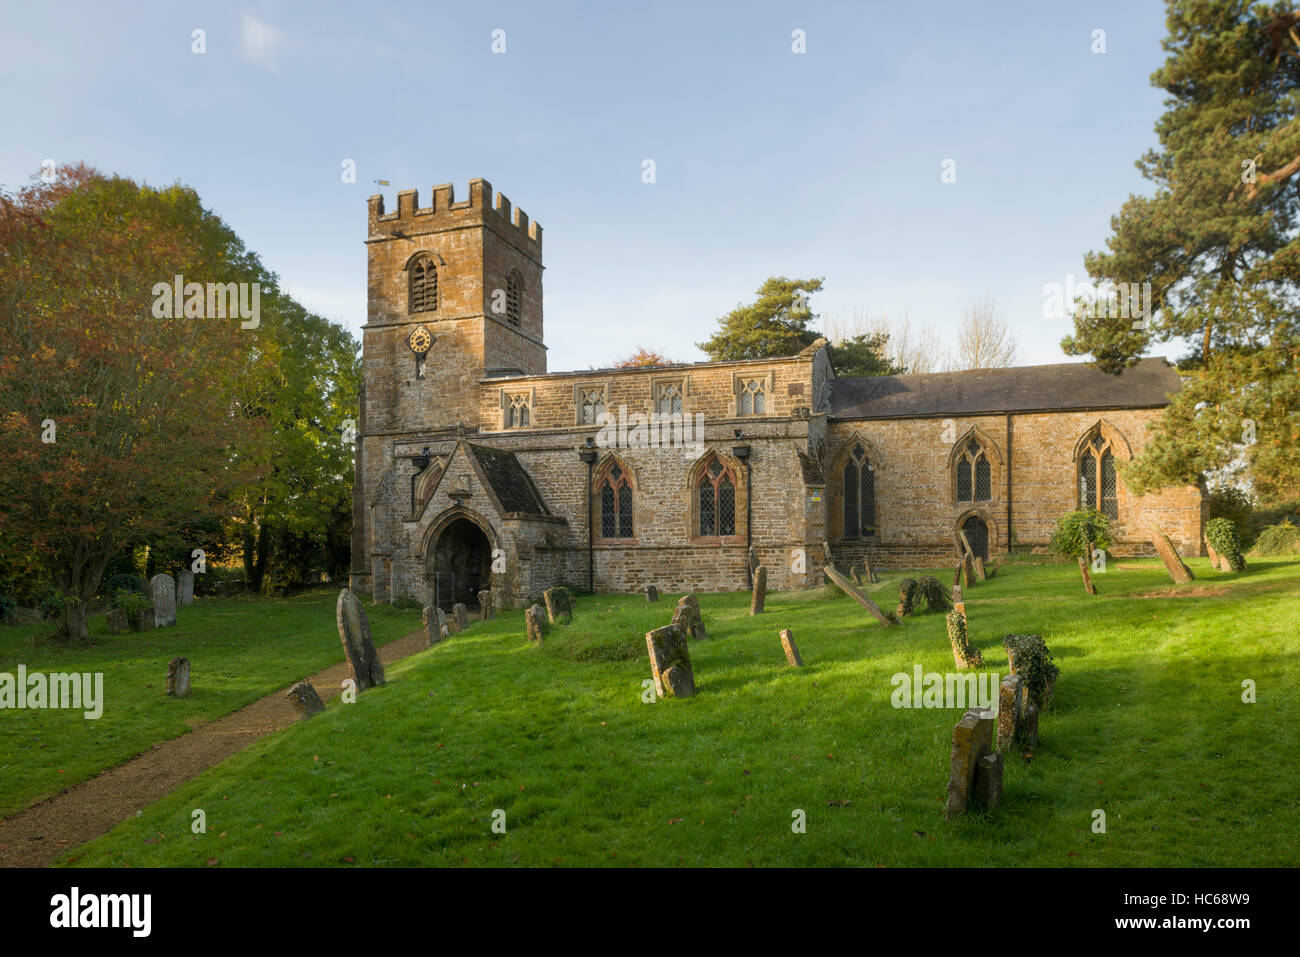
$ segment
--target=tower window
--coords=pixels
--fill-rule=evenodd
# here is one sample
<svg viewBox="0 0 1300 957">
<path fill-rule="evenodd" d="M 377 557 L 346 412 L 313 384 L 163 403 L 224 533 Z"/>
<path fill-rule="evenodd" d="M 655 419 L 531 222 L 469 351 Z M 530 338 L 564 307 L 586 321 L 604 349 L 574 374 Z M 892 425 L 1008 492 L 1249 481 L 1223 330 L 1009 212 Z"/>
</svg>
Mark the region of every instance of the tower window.
<svg viewBox="0 0 1300 957">
<path fill-rule="evenodd" d="M 511 270 L 507 278 L 506 287 L 506 305 L 507 319 L 512 325 L 519 326 L 521 321 L 522 280 L 517 270 Z"/>
<path fill-rule="evenodd" d="M 409 312 L 413 313 L 436 310 L 438 302 L 438 284 L 437 267 L 431 256 L 421 255 L 412 262 L 409 268 L 408 283 L 408 298 Z"/>
</svg>

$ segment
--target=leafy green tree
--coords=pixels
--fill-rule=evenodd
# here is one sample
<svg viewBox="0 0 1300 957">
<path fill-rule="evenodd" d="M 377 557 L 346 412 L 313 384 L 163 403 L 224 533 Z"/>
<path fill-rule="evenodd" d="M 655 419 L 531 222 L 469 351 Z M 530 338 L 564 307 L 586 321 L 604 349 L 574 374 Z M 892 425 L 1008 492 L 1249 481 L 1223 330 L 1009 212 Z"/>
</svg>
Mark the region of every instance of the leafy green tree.
<svg viewBox="0 0 1300 957">
<path fill-rule="evenodd" d="M 1061 343 L 1069 355 L 1092 355 L 1100 369 L 1117 373 L 1157 343 L 1187 340 L 1192 350 L 1179 362 L 1186 385 L 1168 407 L 1144 453 L 1125 470 L 1125 480 L 1134 492 L 1195 482 L 1202 473 L 1232 469 L 1234 461 L 1246 465 L 1261 503 L 1300 498 L 1300 324 L 1296 308 L 1300 263 L 1297 217 L 1300 211 L 1300 13 L 1289 3 L 1260 4 L 1244 0 L 1169 0 L 1165 62 L 1151 81 L 1168 93 L 1167 109 L 1155 127 L 1160 146 L 1147 152 L 1136 165 L 1156 185 L 1152 196 L 1130 196 L 1113 220 L 1107 248 L 1084 258 L 1089 274 L 1098 285 L 1150 283 L 1149 311 L 1108 307 L 1078 310 L 1073 334 Z"/>
<path fill-rule="evenodd" d="M 819 333 L 809 328 L 809 323 L 816 318 L 809 308 L 808 296 L 822 289 L 823 279 L 790 279 L 783 277 L 771 277 L 760 286 L 754 303 L 740 305 L 719 320 L 720 328 L 708 341 L 696 344 L 714 361 L 782 357 L 796 354 L 817 340 Z"/>
<path fill-rule="evenodd" d="M 887 356 L 888 333 L 863 333 L 830 345 L 830 357 L 837 377 L 866 377 L 903 374 L 906 370 L 903 366 L 894 364 Z"/>
</svg>

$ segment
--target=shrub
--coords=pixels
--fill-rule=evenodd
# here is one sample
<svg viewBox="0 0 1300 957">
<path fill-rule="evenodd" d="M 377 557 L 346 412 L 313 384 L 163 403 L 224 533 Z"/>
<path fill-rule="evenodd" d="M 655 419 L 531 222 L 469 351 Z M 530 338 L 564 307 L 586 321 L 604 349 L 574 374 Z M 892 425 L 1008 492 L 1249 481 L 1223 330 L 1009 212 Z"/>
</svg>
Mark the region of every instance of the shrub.
<svg viewBox="0 0 1300 957">
<path fill-rule="evenodd" d="M 1237 528 L 1227 517 L 1219 517 L 1208 522 L 1205 528 L 1205 538 L 1209 545 L 1226 560 L 1235 573 L 1245 570 L 1246 564 L 1242 554 Z"/>
<path fill-rule="evenodd" d="M 1055 682 L 1060 672 L 1043 638 L 1035 634 L 1005 636 L 1003 643 L 1013 667 L 1014 673 L 1021 676 L 1027 698 L 1042 711 L 1050 701 Z"/>
<path fill-rule="evenodd" d="M 143 596 L 145 585 L 144 579 L 130 573 L 119 573 L 111 576 L 101 590 L 101 594 L 110 596 L 110 603 L 118 591 L 131 591 L 138 592 Z"/>
<path fill-rule="evenodd" d="M 402 596 L 392 601 L 391 604 L 395 609 L 404 610 L 422 610 L 423 607 L 417 599 L 407 596 Z"/>
<path fill-rule="evenodd" d="M 1105 550 L 1111 545 L 1109 520 L 1097 510 L 1089 508 L 1068 513 L 1059 520 L 1051 538 L 1051 548 L 1065 558 L 1091 560 L 1090 543 L 1092 548 Z"/>
<path fill-rule="evenodd" d="M 1263 556 L 1283 556 L 1300 554 L 1300 528 L 1294 525 L 1288 520 L 1284 520 L 1282 523 L 1264 528 L 1257 537 L 1252 554 Z"/>
<path fill-rule="evenodd" d="M 1235 527 L 1242 549 L 1248 549 L 1253 542 L 1256 532 L 1251 520 L 1254 509 L 1254 503 L 1248 492 L 1236 486 L 1218 486 L 1209 493 L 1208 499 L 1210 519 L 1227 519 Z"/>
<path fill-rule="evenodd" d="M 150 607 L 150 599 L 138 590 L 120 589 L 112 593 L 110 600 L 111 607 L 125 612 L 132 620 L 136 614 Z"/>
</svg>

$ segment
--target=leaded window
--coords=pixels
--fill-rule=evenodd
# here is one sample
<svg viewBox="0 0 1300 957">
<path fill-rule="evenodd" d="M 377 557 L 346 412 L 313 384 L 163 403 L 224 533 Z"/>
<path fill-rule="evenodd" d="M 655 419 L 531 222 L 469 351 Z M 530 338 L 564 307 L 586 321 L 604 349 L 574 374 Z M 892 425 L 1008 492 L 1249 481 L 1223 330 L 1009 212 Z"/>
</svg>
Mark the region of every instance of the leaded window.
<svg viewBox="0 0 1300 957">
<path fill-rule="evenodd" d="M 617 461 L 613 461 L 597 480 L 597 490 L 600 506 L 601 537 L 605 539 L 626 539 L 634 537 L 633 493 L 629 476 Z"/>
<path fill-rule="evenodd" d="M 432 258 L 426 255 L 421 255 L 410 265 L 408 279 L 408 302 L 409 312 L 414 313 L 434 310 L 437 308 L 438 286 L 437 268 Z"/>
<path fill-rule="evenodd" d="M 844 537 L 854 538 L 870 536 L 876 533 L 875 520 L 875 493 L 874 470 L 861 443 L 856 443 L 844 468 Z"/>
<path fill-rule="evenodd" d="M 516 326 L 520 325 L 521 308 L 522 281 L 517 271 L 512 270 L 507 277 L 506 290 L 506 306 L 507 318 L 510 323 Z"/>
<path fill-rule="evenodd" d="M 530 421 L 530 395 L 526 393 L 509 395 L 506 413 L 506 426 L 510 428 L 529 426 Z"/>
<path fill-rule="evenodd" d="M 766 379 L 752 379 L 742 381 L 738 401 L 738 414 L 743 415 L 754 415 L 765 414 L 766 396 Z"/>
<path fill-rule="evenodd" d="M 966 444 L 956 460 L 957 472 L 956 480 L 957 490 L 957 502 L 985 501 L 991 500 L 991 466 L 982 448 L 976 440 L 971 439 Z"/>
<path fill-rule="evenodd" d="M 1117 481 L 1115 459 L 1109 442 L 1100 435 L 1094 435 L 1084 448 L 1080 456 L 1078 465 L 1079 485 L 1079 507 L 1096 509 L 1113 521 L 1118 519 Z"/>
<path fill-rule="evenodd" d="M 584 389 L 580 392 L 581 401 L 580 416 L 581 424 L 593 424 L 597 422 L 598 417 L 606 411 L 604 388 Z"/>
<path fill-rule="evenodd" d="M 682 389 L 680 384 L 659 384 L 656 399 L 656 410 L 658 414 L 663 415 L 681 414 L 683 412 Z"/>
<path fill-rule="evenodd" d="M 698 482 L 698 506 L 699 536 L 704 537 L 722 537 L 735 535 L 736 489 L 735 478 L 731 471 L 714 455 L 701 472 Z"/>
</svg>

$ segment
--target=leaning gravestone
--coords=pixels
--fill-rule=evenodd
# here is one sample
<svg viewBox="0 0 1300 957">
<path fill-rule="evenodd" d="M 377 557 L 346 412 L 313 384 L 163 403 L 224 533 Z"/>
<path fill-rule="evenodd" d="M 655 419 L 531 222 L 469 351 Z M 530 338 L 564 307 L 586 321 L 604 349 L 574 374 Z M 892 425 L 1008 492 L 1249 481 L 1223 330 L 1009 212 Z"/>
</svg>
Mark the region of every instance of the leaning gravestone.
<svg viewBox="0 0 1300 957">
<path fill-rule="evenodd" d="M 562 618 L 571 620 L 573 613 L 573 602 L 568 590 L 562 586 L 557 586 L 543 591 L 543 597 L 549 622 L 553 624 Z"/>
<path fill-rule="evenodd" d="M 944 817 L 951 819 L 964 814 L 975 791 L 976 776 L 981 759 L 992 750 L 995 721 L 989 709 L 969 709 L 954 727 L 950 760 L 950 771 Z"/>
<path fill-rule="evenodd" d="M 190 663 L 188 659 L 183 657 L 178 657 L 169 661 L 166 685 L 166 695 L 173 697 L 186 697 L 190 690 Z"/>
<path fill-rule="evenodd" d="M 446 637 L 446 620 L 443 612 L 435 606 L 424 606 L 422 613 L 422 622 L 426 635 L 426 647 L 429 647 Z"/>
<path fill-rule="evenodd" d="M 1190 569 L 1181 559 L 1170 537 L 1156 525 L 1151 531 L 1151 541 L 1173 581 L 1182 584 L 1192 581 L 1194 576 Z"/>
<path fill-rule="evenodd" d="M 306 719 L 325 710 L 325 706 L 311 683 L 306 681 L 299 681 L 286 692 L 286 696 L 302 718 Z"/>
<path fill-rule="evenodd" d="M 655 585 L 647 585 L 645 588 L 645 595 L 647 602 L 657 602 L 659 599 L 659 594 Z"/>
<path fill-rule="evenodd" d="M 802 667 L 803 663 L 801 657 L 790 630 L 787 629 L 780 632 L 780 637 L 781 643 L 786 655 L 788 663 L 793 667 Z"/>
<path fill-rule="evenodd" d="M 126 611 L 117 608 L 108 610 L 107 617 L 107 621 L 109 633 L 115 635 L 124 634 L 130 631 L 131 627 L 129 617 Z"/>
<path fill-rule="evenodd" d="M 979 556 L 975 556 L 973 560 L 975 576 L 978 581 L 983 582 L 987 580 L 986 568 L 983 558 Z"/>
<path fill-rule="evenodd" d="M 849 572 L 849 576 L 855 585 L 861 587 L 864 583 L 862 576 L 860 575 L 858 567 L 855 565 L 851 565 Z"/>
<path fill-rule="evenodd" d="M 869 597 L 850 582 L 828 563 L 823 569 L 825 575 L 834 584 L 865 608 L 884 625 L 891 626 L 895 624 Z"/>
<path fill-rule="evenodd" d="M 646 633 L 646 642 L 652 670 L 652 675 L 658 696 L 692 697 L 695 693 L 695 685 L 686 637 L 681 628 L 671 624 Z"/>
<path fill-rule="evenodd" d="M 763 614 L 767 583 L 767 568 L 761 565 L 755 570 L 751 602 L 751 615 Z"/>
<path fill-rule="evenodd" d="M 178 601 L 179 607 L 185 607 L 192 606 L 194 601 L 194 590 L 195 580 L 194 573 L 188 569 L 180 571 L 177 581 Z"/>
<path fill-rule="evenodd" d="M 877 583 L 879 580 L 878 576 L 871 563 L 869 557 L 864 556 L 863 561 L 863 578 L 866 583 Z"/>
<path fill-rule="evenodd" d="M 359 692 L 385 683 L 384 669 L 376 651 L 365 610 L 354 593 L 345 588 L 340 593 L 336 608 L 336 619 L 341 640 L 351 675 Z"/>
<path fill-rule="evenodd" d="M 981 652 L 969 642 L 967 631 L 967 622 L 963 614 L 955 610 L 948 613 L 946 620 L 947 628 L 956 666 L 960 669 L 980 668 L 985 667 Z"/>
<path fill-rule="evenodd" d="M 154 576 L 150 581 L 150 593 L 151 601 L 154 611 L 154 619 L 155 627 L 164 627 L 176 625 L 176 592 L 175 583 L 170 575 L 163 573 Z"/>
<path fill-rule="evenodd" d="M 478 591 L 477 597 L 481 614 L 481 619 L 485 621 L 493 619 L 494 613 L 492 603 L 490 590 Z"/>
<path fill-rule="evenodd" d="M 536 641 L 540 646 L 544 637 L 546 613 L 541 605 L 534 604 L 525 611 L 525 620 L 527 639 L 531 641 Z"/>
<path fill-rule="evenodd" d="M 682 627 L 685 634 L 694 639 L 707 639 L 707 633 L 703 621 L 697 598 L 693 595 L 686 595 L 680 599 L 675 607 L 672 620 L 672 624 Z"/>
</svg>

